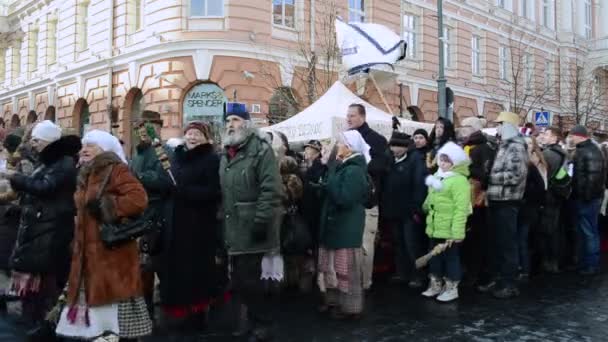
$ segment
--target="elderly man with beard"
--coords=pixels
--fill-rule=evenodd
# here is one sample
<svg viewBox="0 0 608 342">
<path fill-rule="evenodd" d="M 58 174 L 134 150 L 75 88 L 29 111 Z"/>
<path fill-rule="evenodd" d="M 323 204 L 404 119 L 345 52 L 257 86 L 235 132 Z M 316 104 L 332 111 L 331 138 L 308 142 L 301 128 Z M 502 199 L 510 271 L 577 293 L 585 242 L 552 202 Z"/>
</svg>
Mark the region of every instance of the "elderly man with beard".
<svg viewBox="0 0 608 342">
<path fill-rule="evenodd" d="M 160 220 L 164 215 L 166 208 L 165 208 L 172 185 L 169 177 L 167 173 L 162 167 L 161 163 L 153 145 L 153 139 L 160 136 L 160 132 L 162 125 L 162 121 L 158 112 L 145 110 L 142 114 L 142 120 L 138 125 L 136 130 L 140 139 L 130 165 L 131 170 L 136 177 L 142 184 L 145 189 L 148 196 L 148 206 L 147 210 L 155 212 L 156 216 Z M 144 295 L 151 317 L 154 317 L 153 303 L 155 272 L 155 266 L 152 261 L 153 257 L 159 252 L 158 244 L 159 234 L 152 233 L 148 236 L 144 236 L 140 241 L 141 258 L 142 268 L 142 279 L 144 287 Z"/>
<path fill-rule="evenodd" d="M 224 235 L 227 251 L 230 258 L 232 287 L 235 297 L 240 306 L 237 331 L 234 336 L 242 336 L 252 330 L 251 340 L 263 341 L 271 338 L 269 319 L 262 316 L 268 305 L 264 305 L 262 284 L 260 280 L 262 260 L 265 254 L 279 253 L 279 226 L 281 202 L 281 180 L 276 159 L 271 146 L 258 131 L 254 129 L 245 105 L 237 103 L 228 103 L 226 107 L 226 131 L 222 138 L 224 149 L 220 165 L 220 175 L 223 199 L 224 221 Z"/>
</svg>

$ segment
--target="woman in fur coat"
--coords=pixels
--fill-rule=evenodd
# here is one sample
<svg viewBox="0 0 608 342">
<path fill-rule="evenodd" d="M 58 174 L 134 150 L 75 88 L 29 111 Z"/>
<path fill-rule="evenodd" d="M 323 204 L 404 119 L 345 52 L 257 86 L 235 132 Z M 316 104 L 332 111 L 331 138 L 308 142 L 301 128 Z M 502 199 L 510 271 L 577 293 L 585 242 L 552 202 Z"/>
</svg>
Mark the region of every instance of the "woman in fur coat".
<svg viewBox="0 0 608 342">
<path fill-rule="evenodd" d="M 78 187 L 74 196 L 77 210 L 71 266 L 67 288 L 67 302 L 61 314 L 56 330 L 57 336 L 86 340 L 93 340 L 105 335 L 119 336 L 121 341 L 134 341 L 139 338 L 151 334 L 152 326 L 143 296 L 140 272 L 138 242 L 131 241 L 112 248 L 105 247 L 99 231 L 101 222 L 115 222 L 123 218 L 135 217 L 143 213 L 147 205 L 147 195 L 142 185 L 129 171 L 123 151 L 118 139 L 106 132 L 98 130 L 92 130 L 85 135 L 82 141 L 83 145 L 80 155 L 81 166 L 78 177 Z"/>
</svg>

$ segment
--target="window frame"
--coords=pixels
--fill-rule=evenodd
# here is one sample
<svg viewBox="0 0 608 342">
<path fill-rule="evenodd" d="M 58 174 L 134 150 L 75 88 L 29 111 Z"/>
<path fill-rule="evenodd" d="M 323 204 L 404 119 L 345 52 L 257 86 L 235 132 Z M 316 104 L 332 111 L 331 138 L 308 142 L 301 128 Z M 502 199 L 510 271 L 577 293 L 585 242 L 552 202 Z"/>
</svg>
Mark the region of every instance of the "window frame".
<svg viewBox="0 0 608 342">
<path fill-rule="evenodd" d="M 215 0 L 217 1 L 221 1 L 221 5 L 222 13 L 219 15 L 208 15 L 208 5 L 210 0 L 189 0 L 188 4 L 189 6 L 188 10 L 189 18 L 199 19 L 214 18 L 225 18 L 225 0 Z M 205 1 L 204 11 L 204 15 L 193 15 L 192 12 L 192 2 L 195 1 Z"/>
<path fill-rule="evenodd" d="M 134 32 L 138 32 L 144 28 L 144 12 L 145 0 L 134 0 L 135 2 L 134 6 L 135 16 Z"/>
<path fill-rule="evenodd" d="M 58 18 L 54 17 L 56 18 L 51 18 L 47 19 L 47 40 L 46 51 L 47 49 L 46 58 L 46 62 L 47 66 L 53 65 L 58 62 L 59 42 L 59 36 L 58 38 L 59 30 L 59 23 Z M 53 57 L 51 60 L 51 56 Z"/>
<path fill-rule="evenodd" d="M 474 33 L 471 38 L 471 72 L 473 76 L 482 76 L 481 56 L 482 54 L 482 37 Z"/>
<path fill-rule="evenodd" d="M 282 11 L 281 18 L 281 23 L 277 23 L 275 22 L 274 11 L 274 5 L 275 7 L 274 0 L 272 2 L 272 21 L 273 25 L 282 28 L 292 29 L 296 30 L 297 12 L 297 0 L 280 0 L 281 2 L 281 7 Z M 285 24 L 286 20 L 286 16 L 285 14 L 286 10 L 286 6 L 285 2 L 287 1 L 292 1 L 293 3 L 293 26 L 290 26 Z"/>
<path fill-rule="evenodd" d="M 554 70 L 553 61 L 548 59 L 546 60 L 545 61 L 545 70 L 544 89 L 545 91 L 549 91 L 552 87 Z"/>
<path fill-rule="evenodd" d="M 500 45 L 498 49 L 499 80 L 504 81 L 508 81 L 509 76 L 508 75 L 508 47 L 504 46 L 505 45 Z"/>
<path fill-rule="evenodd" d="M 593 5 L 591 0 L 584 0 L 584 19 L 583 23 L 584 31 L 584 35 L 586 39 L 591 39 L 593 34 L 593 18 L 592 7 Z"/>
<path fill-rule="evenodd" d="M 365 9 L 366 5 L 365 0 L 348 0 L 348 8 L 349 22 L 356 22 L 365 23 L 366 21 L 366 13 Z M 353 3 L 353 1 L 356 5 L 357 3 L 361 4 L 360 8 L 355 8 L 351 7 L 351 3 Z M 356 21 L 352 19 L 353 15 L 353 14 L 357 15 L 359 20 Z"/>
<path fill-rule="evenodd" d="M 90 9 L 91 1 L 83 1 L 78 4 L 77 23 L 77 36 L 79 40 L 77 46 L 77 52 L 82 52 L 88 50 L 89 32 L 89 21 Z"/>
<path fill-rule="evenodd" d="M 532 90 L 534 81 L 534 58 L 532 53 L 526 53 L 524 56 L 524 89 L 527 91 Z"/>
<path fill-rule="evenodd" d="M 542 25 L 547 28 L 552 29 L 553 27 L 553 7 L 552 2 L 555 0 L 542 0 L 542 17 L 543 15 L 542 21 Z"/>
<path fill-rule="evenodd" d="M 4 86 L 3 85 L 6 79 L 7 66 L 6 59 L 8 48 L 4 47 L 5 48 L 0 48 L 0 88 Z"/>
<path fill-rule="evenodd" d="M 406 12 L 402 14 L 402 27 L 401 34 L 402 38 L 407 44 L 406 58 L 407 57 L 414 60 L 418 57 L 418 46 L 419 34 L 418 30 L 420 17 L 412 13 Z M 405 17 L 411 18 L 412 25 L 407 27 Z M 406 34 L 408 35 L 406 38 Z"/>
<path fill-rule="evenodd" d="M 28 77 L 31 77 L 34 72 L 38 71 L 39 67 L 38 59 L 39 55 L 38 47 L 40 35 L 39 27 L 31 27 L 28 33 L 28 52 L 27 50 L 28 56 Z"/>
<path fill-rule="evenodd" d="M 449 26 L 444 26 L 443 38 L 444 54 L 444 64 L 445 68 L 450 69 L 456 67 L 453 65 L 454 61 L 453 59 L 452 52 L 453 45 L 451 40 L 454 29 Z"/>
</svg>

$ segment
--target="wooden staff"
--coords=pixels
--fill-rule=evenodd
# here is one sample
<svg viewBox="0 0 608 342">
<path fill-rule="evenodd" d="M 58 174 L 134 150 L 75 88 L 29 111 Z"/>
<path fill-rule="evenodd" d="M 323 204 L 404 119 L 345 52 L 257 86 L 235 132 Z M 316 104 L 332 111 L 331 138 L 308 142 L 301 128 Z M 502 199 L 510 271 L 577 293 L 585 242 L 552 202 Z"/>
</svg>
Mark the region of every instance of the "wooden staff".
<svg viewBox="0 0 608 342">
<path fill-rule="evenodd" d="M 395 115 L 394 114 L 385 97 L 382 90 L 380 88 L 372 73 L 371 72 L 367 75 L 369 75 L 369 77 L 372 81 L 381 98 L 381 99 L 391 115 Z"/>
<path fill-rule="evenodd" d="M 171 164 L 169 159 L 164 148 L 161 143 L 160 138 L 156 135 L 156 131 L 152 125 L 146 122 L 145 127 L 147 135 L 151 138 L 155 152 L 160 162 L 162 167 L 167 173 L 172 181 L 173 185 L 178 185 L 171 171 Z"/>
<path fill-rule="evenodd" d="M 446 249 L 450 247 L 450 243 L 446 242 L 445 243 L 439 244 L 434 247 L 430 252 L 423 256 L 419 258 L 415 261 L 415 265 L 416 269 L 420 269 L 425 267 L 429 262 L 432 258 L 443 253 Z"/>
</svg>

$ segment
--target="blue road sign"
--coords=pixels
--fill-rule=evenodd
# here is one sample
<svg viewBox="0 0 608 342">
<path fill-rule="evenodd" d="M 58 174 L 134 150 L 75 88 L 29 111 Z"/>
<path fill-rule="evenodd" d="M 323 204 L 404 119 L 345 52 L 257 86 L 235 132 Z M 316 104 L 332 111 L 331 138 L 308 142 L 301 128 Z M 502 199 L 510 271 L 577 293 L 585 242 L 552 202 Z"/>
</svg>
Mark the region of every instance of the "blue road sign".
<svg viewBox="0 0 608 342">
<path fill-rule="evenodd" d="M 535 126 L 540 127 L 548 127 L 550 123 L 550 112 L 535 112 Z"/>
</svg>

